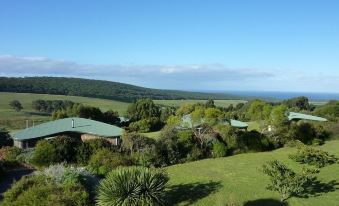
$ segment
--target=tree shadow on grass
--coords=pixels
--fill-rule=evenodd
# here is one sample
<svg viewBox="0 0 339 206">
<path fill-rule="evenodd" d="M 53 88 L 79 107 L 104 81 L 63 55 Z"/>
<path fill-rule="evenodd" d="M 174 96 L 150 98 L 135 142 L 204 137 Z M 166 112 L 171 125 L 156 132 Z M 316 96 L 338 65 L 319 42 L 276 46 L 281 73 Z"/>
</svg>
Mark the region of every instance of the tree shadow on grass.
<svg viewBox="0 0 339 206">
<path fill-rule="evenodd" d="M 278 200 L 274 199 L 257 199 L 259 200 L 254 200 L 245 202 L 243 206 L 288 206 L 288 203 L 286 202 L 282 202 Z"/>
<path fill-rule="evenodd" d="M 167 192 L 166 193 L 166 205 L 176 205 L 180 203 L 184 205 L 190 205 L 199 200 L 213 193 L 214 193 L 220 189 L 222 185 L 220 182 L 214 182 L 212 181 L 208 183 L 200 183 L 200 182 L 170 186 Z"/>
<path fill-rule="evenodd" d="M 316 179 L 308 181 L 305 185 L 305 190 L 302 192 L 298 194 L 294 195 L 294 196 L 302 198 L 306 198 L 319 196 L 326 193 L 330 192 L 334 192 L 335 190 L 339 189 L 339 183 L 334 180 L 327 182 L 328 183 L 321 182 L 318 180 Z"/>
</svg>

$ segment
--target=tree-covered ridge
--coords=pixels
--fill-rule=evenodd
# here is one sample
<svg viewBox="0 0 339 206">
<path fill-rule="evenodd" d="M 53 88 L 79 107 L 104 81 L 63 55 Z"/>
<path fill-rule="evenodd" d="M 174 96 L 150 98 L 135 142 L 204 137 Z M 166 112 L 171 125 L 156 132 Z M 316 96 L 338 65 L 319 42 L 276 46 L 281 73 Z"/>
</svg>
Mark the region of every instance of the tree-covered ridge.
<svg viewBox="0 0 339 206">
<path fill-rule="evenodd" d="M 217 99 L 233 99 L 236 97 L 234 96 L 226 94 L 213 93 L 191 92 L 171 90 L 163 90 L 146 88 L 122 83 L 107 81 L 76 78 L 56 77 L 25 77 L 21 78 L 15 77 L 0 77 L 0 92 L 34 93 L 45 94 L 53 94 L 77 96 L 91 97 L 116 100 L 128 102 L 132 102 L 138 99 L 144 98 L 159 99 L 210 99 L 208 98 Z"/>
</svg>

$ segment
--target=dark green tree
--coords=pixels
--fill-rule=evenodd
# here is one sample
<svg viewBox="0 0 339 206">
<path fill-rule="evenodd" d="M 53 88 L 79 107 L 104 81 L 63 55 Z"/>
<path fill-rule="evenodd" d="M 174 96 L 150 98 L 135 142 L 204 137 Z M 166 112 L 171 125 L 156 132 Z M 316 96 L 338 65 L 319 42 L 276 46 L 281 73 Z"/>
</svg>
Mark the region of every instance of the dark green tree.
<svg viewBox="0 0 339 206">
<path fill-rule="evenodd" d="M 9 106 L 17 112 L 21 111 L 23 108 L 22 104 L 17 100 L 12 100 L 9 104 Z"/>
</svg>

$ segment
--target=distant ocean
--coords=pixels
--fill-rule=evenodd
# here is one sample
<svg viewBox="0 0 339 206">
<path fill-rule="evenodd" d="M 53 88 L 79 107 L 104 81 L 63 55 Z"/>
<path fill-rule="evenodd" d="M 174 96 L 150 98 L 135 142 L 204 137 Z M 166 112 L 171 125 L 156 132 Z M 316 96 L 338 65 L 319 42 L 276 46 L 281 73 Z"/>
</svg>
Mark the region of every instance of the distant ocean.
<svg viewBox="0 0 339 206">
<path fill-rule="evenodd" d="M 282 92 L 276 91 L 278 92 L 270 91 L 208 91 L 210 92 L 214 92 L 230 94 L 243 97 L 255 98 L 255 97 L 274 100 L 278 100 L 287 99 L 300 96 L 304 96 L 308 97 L 311 101 L 320 101 L 335 100 L 339 100 L 339 93 L 328 93 L 308 92 Z"/>
</svg>

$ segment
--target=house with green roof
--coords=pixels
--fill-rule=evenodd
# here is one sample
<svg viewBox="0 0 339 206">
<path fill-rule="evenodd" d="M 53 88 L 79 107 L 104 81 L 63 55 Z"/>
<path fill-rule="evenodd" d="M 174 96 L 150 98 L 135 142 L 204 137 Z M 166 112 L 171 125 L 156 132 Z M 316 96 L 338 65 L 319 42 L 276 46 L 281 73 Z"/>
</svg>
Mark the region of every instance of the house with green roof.
<svg viewBox="0 0 339 206">
<path fill-rule="evenodd" d="M 202 118 L 200 122 L 196 123 L 195 122 L 193 126 L 192 123 L 191 115 L 189 114 L 182 116 L 182 120 L 180 124 L 180 128 L 187 128 L 198 127 L 203 124 L 204 124 L 204 119 Z M 244 122 L 242 122 L 238 120 L 230 119 L 231 120 L 225 119 L 218 124 L 229 125 L 230 125 L 233 127 L 241 129 L 245 129 L 245 131 L 248 127 L 248 124 Z"/>
<path fill-rule="evenodd" d="M 68 135 L 81 138 L 84 141 L 89 139 L 100 138 L 105 138 L 115 145 L 119 144 L 123 129 L 116 126 L 88 119 L 73 117 L 75 118 L 68 118 L 52 121 L 28 128 L 19 131 L 13 135 L 14 145 L 20 148 L 25 148 L 34 147 L 37 141 L 42 139 L 51 138 L 62 135 Z"/>
</svg>

